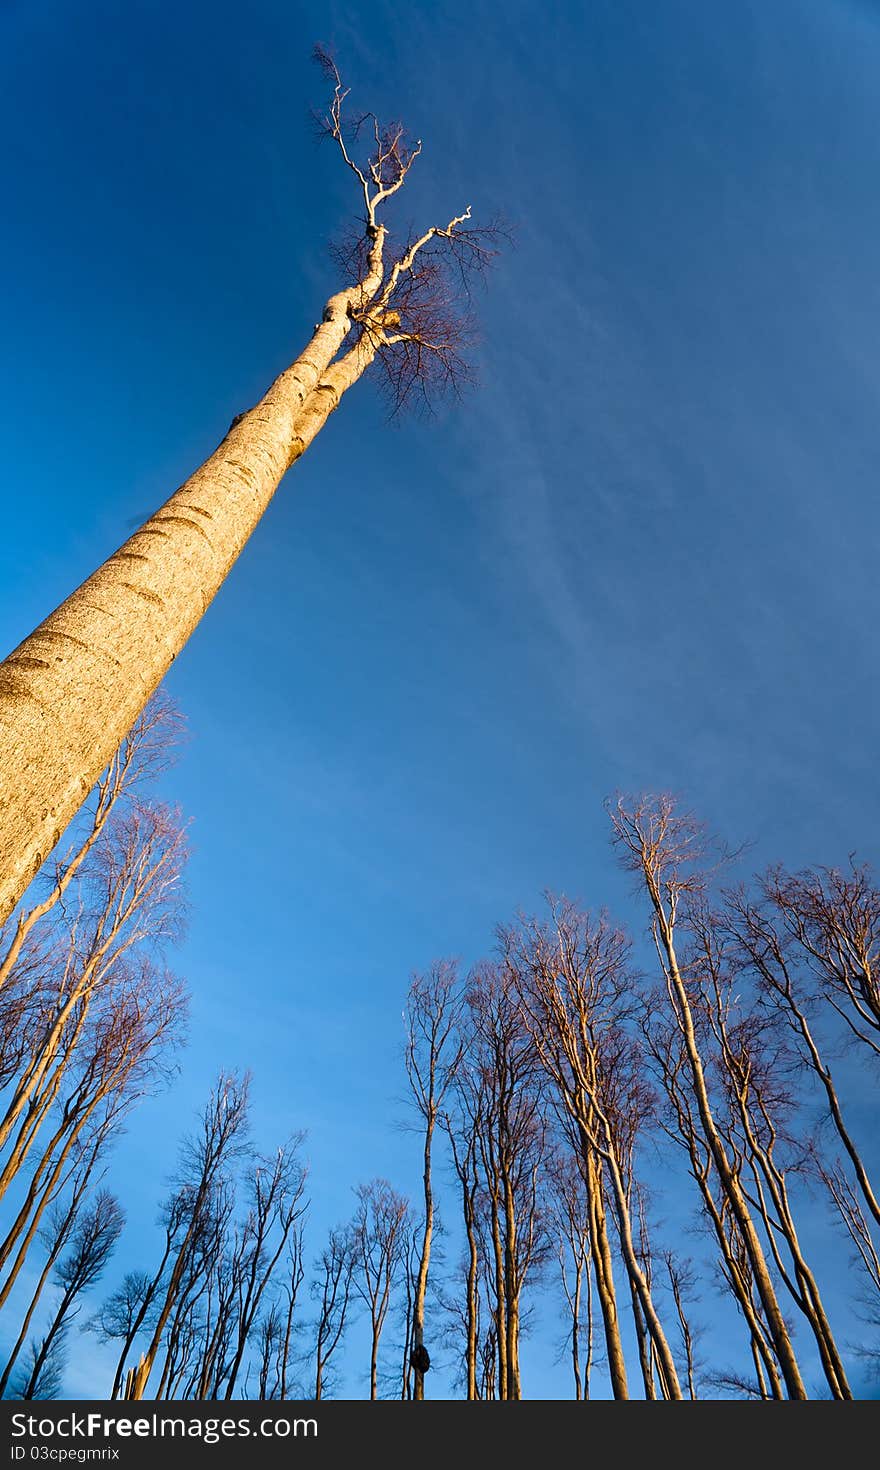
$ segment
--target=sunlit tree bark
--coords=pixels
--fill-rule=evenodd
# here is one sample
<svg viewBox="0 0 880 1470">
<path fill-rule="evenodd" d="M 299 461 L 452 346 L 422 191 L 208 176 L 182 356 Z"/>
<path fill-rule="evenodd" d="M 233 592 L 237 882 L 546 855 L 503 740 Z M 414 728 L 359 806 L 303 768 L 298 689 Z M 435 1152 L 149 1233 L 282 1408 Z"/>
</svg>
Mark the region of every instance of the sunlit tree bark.
<svg viewBox="0 0 880 1470">
<path fill-rule="evenodd" d="M 64 1088 L 56 1102 L 53 1124 L 37 1158 L 31 1151 L 26 1187 L 0 1245 L 0 1266 L 7 1268 L 0 1287 L 0 1307 L 4 1306 L 25 1263 L 45 1210 L 62 1192 L 83 1156 L 99 1137 L 105 1141 L 119 1128 L 132 1108 L 166 1081 L 174 1052 L 179 1045 L 186 1012 L 186 997 L 175 978 L 156 972 L 148 961 L 133 975 L 118 977 L 119 983 L 101 997 L 97 1015 L 91 1017 L 75 1053 L 64 1058 Z"/>
<path fill-rule="evenodd" d="M 780 1157 L 780 1145 L 788 1141 L 788 1152 L 802 1165 L 803 1148 L 785 1137 L 784 1123 L 795 1107 L 788 1083 L 794 1063 L 788 1040 L 788 1028 L 782 1029 L 776 1012 L 752 1003 L 747 991 L 747 978 L 738 968 L 735 951 L 728 955 L 723 935 L 705 906 L 694 904 L 690 920 L 699 972 L 699 996 L 727 1103 L 727 1119 L 718 1118 L 728 1153 L 743 1160 L 742 1187 L 753 1210 L 764 1225 L 764 1232 L 779 1277 L 812 1330 L 832 1397 L 845 1400 L 853 1398 L 843 1363 L 823 1303 L 816 1277 L 806 1260 L 794 1214 L 786 1164 Z"/>
<path fill-rule="evenodd" d="M 413 237 L 394 255 L 389 251 L 385 207 L 403 185 L 422 144 L 408 142 L 402 128 L 371 126 L 370 156 L 361 164 L 356 157 L 360 126 L 347 127 L 344 106 L 347 93 L 329 56 L 318 56 L 333 94 L 322 125 L 353 174 L 363 210 L 363 229 L 347 261 L 351 274 L 326 303 L 309 342 L 255 407 L 237 417 L 217 450 L 145 524 L 0 664 L 0 920 L 2 924 L 90 791 L 112 754 L 204 614 L 267 507 L 284 474 L 306 450 L 349 389 L 378 356 L 399 394 L 432 378 L 453 378 L 460 360 L 461 326 L 453 308 L 456 273 L 444 274 L 444 257 L 455 267 L 482 264 L 487 257 L 485 241 L 469 227 L 470 209 Z"/>
<path fill-rule="evenodd" d="M 589 1180 L 590 1156 L 606 1175 L 624 1265 L 631 1290 L 646 1396 L 654 1397 L 653 1360 L 655 1356 L 666 1398 L 682 1398 L 676 1365 L 651 1291 L 648 1266 L 640 1257 L 631 1207 L 632 1157 L 638 1128 L 650 1104 L 640 1080 L 640 1056 L 624 1025 L 632 1005 L 628 939 L 602 916 L 596 923 L 568 901 L 550 899 L 550 924 L 528 919 L 503 931 L 504 955 L 514 971 L 522 1013 L 564 1119 L 569 1120 Z"/>
<path fill-rule="evenodd" d="M 698 867 L 701 856 L 699 826 L 685 814 L 677 811 L 673 799 L 662 796 L 628 803 L 621 799 L 611 810 L 612 823 L 625 865 L 640 875 L 651 904 L 653 934 L 664 973 L 671 1010 L 682 1037 L 698 1114 L 718 1177 L 728 1199 L 750 1261 L 756 1287 L 790 1399 L 801 1400 L 808 1398 L 788 1328 L 781 1310 L 768 1263 L 742 1185 L 723 1142 L 714 1114 L 699 1046 L 689 988 L 677 955 L 675 929 L 682 901 L 690 892 L 703 893 L 704 881 Z"/>
</svg>

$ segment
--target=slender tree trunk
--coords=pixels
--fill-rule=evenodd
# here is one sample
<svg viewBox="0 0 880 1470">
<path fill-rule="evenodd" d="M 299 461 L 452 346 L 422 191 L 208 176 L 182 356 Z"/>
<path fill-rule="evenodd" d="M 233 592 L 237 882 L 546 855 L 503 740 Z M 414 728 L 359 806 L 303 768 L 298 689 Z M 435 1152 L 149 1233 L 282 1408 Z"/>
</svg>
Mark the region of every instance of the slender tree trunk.
<svg viewBox="0 0 880 1470">
<path fill-rule="evenodd" d="M 519 1343 L 520 1321 L 519 1298 L 518 1294 L 513 1297 L 507 1308 L 508 1362 L 508 1391 L 507 1396 L 509 1400 L 518 1400 L 522 1399 L 519 1357 Z"/>
<path fill-rule="evenodd" d="M 751 1343 L 751 1348 L 759 1394 L 761 1400 L 782 1399 L 781 1389 L 772 1393 L 768 1391 L 762 1364 L 762 1357 L 758 1341 L 752 1336 Z"/>
<path fill-rule="evenodd" d="M 490 1195 L 491 1229 L 494 1263 L 495 1320 L 498 1373 L 498 1398 L 503 1401 L 508 1398 L 508 1341 L 506 1319 L 506 1304 L 504 1258 L 500 1227 L 498 1201 L 496 1195 Z"/>
<path fill-rule="evenodd" d="M 372 1330 L 370 1368 L 370 1400 L 375 1402 L 378 1398 L 377 1368 L 380 1333 L 374 1322 Z"/>
<path fill-rule="evenodd" d="M 199 1212 L 204 1196 L 203 1191 L 196 1200 L 188 1226 L 174 1263 L 164 1301 L 152 1333 L 151 1340 L 134 1373 L 130 1391 L 126 1396 L 132 1399 L 142 1399 L 157 1356 L 159 1352 L 165 1330 L 176 1306 L 198 1224 Z M 157 1396 L 161 1397 L 161 1387 Z M 166 1356 L 166 1371 L 168 1361 Z"/>
<path fill-rule="evenodd" d="M 602 1314 L 610 1379 L 615 1399 L 626 1401 L 629 1397 L 625 1361 L 620 1334 L 610 1246 L 602 1190 L 601 1177 L 590 1152 L 585 1162 L 587 1180 L 591 1244 L 600 1309 Z"/>
<path fill-rule="evenodd" d="M 518 1262 L 519 1248 L 514 1193 L 509 1174 L 505 1166 L 504 1181 L 504 1202 L 505 1224 L 504 1259 L 507 1353 L 507 1399 L 512 1400 L 521 1400 L 521 1383 L 519 1359 L 520 1308 L 520 1288 Z"/>
<path fill-rule="evenodd" d="M 149 1284 L 134 1318 L 125 1337 L 116 1367 L 110 1399 L 115 1400 L 123 1383 L 126 1358 L 143 1325 L 157 1293 L 172 1247 L 172 1239 L 166 1235 L 166 1244 L 158 1270 Z M 131 1369 L 132 1376 L 136 1374 L 137 1369 Z M 126 1392 L 125 1397 L 130 1398 L 131 1394 Z"/>
<path fill-rule="evenodd" d="M 284 473 L 307 448 L 351 384 L 360 376 L 376 352 L 368 334 L 342 360 L 332 363 L 350 327 L 349 308 L 368 300 L 381 280 L 381 226 L 366 281 L 332 297 L 306 351 L 275 382 L 261 401 L 234 423 L 218 448 L 188 482 L 0 664 L 0 925 L 5 920 L 87 796 L 115 750 L 198 623 L 266 509 Z"/>
<path fill-rule="evenodd" d="M 0 1175 L 0 1199 L 4 1196 L 10 1184 L 23 1164 L 45 1115 L 56 1098 L 70 1059 L 85 1026 L 89 1006 L 88 1001 L 82 1006 L 71 1033 L 66 1039 L 60 1062 L 47 1082 L 47 1075 L 61 1049 L 63 1029 L 77 999 L 73 998 L 63 1006 L 64 1016 L 60 1026 L 54 1023 L 14 1085 L 15 1090 L 0 1124 L 0 1149 L 4 1149 L 24 1112 L 25 1119 Z"/>
<path fill-rule="evenodd" d="M 714 1119 L 694 1027 L 689 997 L 679 968 L 671 927 L 655 882 L 649 877 L 648 886 L 658 923 L 659 934 L 666 956 L 671 987 L 677 1003 L 679 1024 L 684 1041 L 697 1106 L 705 1137 L 723 1187 L 727 1195 L 749 1257 L 756 1286 L 790 1399 L 805 1400 L 807 1396 L 789 1334 L 778 1301 L 764 1253 L 740 1183 L 731 1165 Z"/>
<path fill-rule="evenodd" d="M 479 1312 L 479 1252 L 475 1221 L 475 1203 L 476 1183 L 471 1171 L 475 1142 L 472 1134 L 470 1144 L 466 1144 L 464 1155 L 459 1155 L 454 1129 L 447 1126 L 455 1170 L 461 1187 L 462 1212 L 468 1250 L 466 1277 L 466 1302 L 465 1319 L 466 1341 L 465 1360 L 467 1384 L 467 1401 L 478 1400 L 477 1377 Z"/>
<path fill-rule="evenodd" d="M 468 1262 L 466 1284 L 467 1295 L 466 1312 L 466 1352 L 467 1396 L 468 1402 L 477 1400 L 478 1313 L 479 1291 L 478 1293 L 479 1261 L 477 1241 L 472 1214 L 465 1219 L 468 1243 Z"/>
<path fill-rule="evenodd" d="M 689 1112 L 682 1104 L 681 1096 L 666 1073 L 663 1082 L 679 1120 L 680 1131 L 691 1162 L 691 1173 L 699 1188 L 720 1249 L 723 1271 L 735 1301 L 748 1327 L 751 1352 L 757 1364 L 762 1363 L 772 1391 L 764 1394 L 764 1372 L 759 1370 L 758 1377 L 763 1396 L 778 1400 L 784 1397 L 779 1371 L 764 1324 L 759 1318 L 748 1283 L 744 1278 L 726 1231 L 722 1210 L 714 1199 L 710 1182 L 711 1155 L 703 1152 L 708 1146 L 703 1139 L 703 1149 L 698 1148 L 696 1131 Z"/>
<path fill-rule="evenodd" d="M 75 1219 L 77 1210 L 90 1182 L 92 1172 L 104 1139 L 99 1135 L 88 1159 L 77 1180 L 63 1220 L 56 1231 L 43 1268 L 24 1318 L 19 1335 L 0 1379 L 0 1401 L 3 1397 L 12 1369 L 27 1335 L 34 1312 L 39 1302 L 48 1277 L 67 1240 L 70 1228 Z M 32 1239 L 50 1194 L 46 1192 L 29 1233 L 28 1246 Z M 49 1184 L 49 1190 L 54 1192 L 66 1155 L 65 1149 Z M 7 1284 L 7 1296 L 11 1284 Z"/>
<path fill-rule="evenodd" d="M 58 1249 L 49 1255 L 39 1278 L 23 1320 L 18 1337 L 11 1351 L 0 1380 L 0 1400 L 4 1397 L 8 1381 L 22 1347 L 26 1339 L 32 1318 L 41 1298 L 46 1282 L 62 1246 L 59 1240 Z"/>
<path fill-rule="evenodd" d="M 591 1378 L 594 1350 L 594 1326 L 592 1272 L 592 1253 L 585 1255 L 584 1264 L 584 1287 L 586 1294 L 587 1311 L 586 1328 L 587 1339 L 583 1373 L 583 1397 L 585 1401 L 590 1399 L 591 1391 Z"/>
<path fill-rule="evenodd" d="M 657 1401 L 657 1389 L 654 1377 L 654 1358 L 652 1353 L 650 1340 L 635 1283 L 630 1277 L 629 1282 L 635 1333 L 646 1401 Z"/>
<path fill-rule="evenodd" d="M 425 1215 L 423 1236 L 413 1304 L 412 1327 L 412 1344 L 414 1362 L 413 1385 L 413 1400 L 424 1401 L 424 1371 L 420 1365 L 422 1351 L 424 1347 L 424 1324 L 425 1304 L 433 1234 L 434 1208 L 431 1173 L 431 1156 L 434 1125 L 433 1115 L 428 1118 L 426 1127 L 423 1166 L 423 1182 Z"/>
<path fill-rule="evenodd" d="M 680 1400 L 682 1395 L 674 1359 L 653 1301 L 651 1290 L 645 1273 L 639 1264 L 633 1239 L 628 1200 L 619 1167 L 611 1144 L 605 1152 L 615 1204 L 622 1255 L 632 1288 L 634 1303 L 638 1302 L 639 1311 L 636 1315 L 637 1328 L 646 1332 L 657 1358 L 666 1398 Z M 649 1398 L 655 1396 L 651 1358 L 648 1353 L 644 1368 L 646 1394 Z"/>
<path fill-rule="evenodd" d="M 173 1353 L 175 1345 L 173 1339 L 169 1343 L 165 1356 L 159 1383 L 156 1393 L 157 1400 L 162 1400 L 166 1395 L 166 1390 L 168 1386 Z"/>
<path fill-rule="evenodd" d="M 38 1385 L 39 1375 L 62 1328 L 76 1292 L 69 1288 L 63 1296 L 35 1358 L 30 1378 L 22 1396 L 26 1400 L 31 1400 Z"/>
<path fill-rule="evenodd" d="M 285 1322 L 285 1330 L 281 1353 L 279 1385 L 279 1400 L 287 1400 L 287 1382 L 294 1312 L 296 1301 L 296 1294 L 292 1292 L 289 1298 Z"/>
<path fill-rule="evenodd" d="M 575 1260 L 575 1282 L 572 1303 L 572 1320 L 571 1353 L 576 1395 L 576 1401 L 581 1401 L 584 1396 L 580 1363 L 579 1334 L 580 1330 L 579 1317 L 582 1292 L 583 1270 L 583 1261 L 580 1257 Z"/>
<path fill-rule="evenodd" d="M 8 1234 L 0 1247 L 0 1265 L 4 1265 L 24 1232 L 24 1237 L 0 1291 L 0 1311 L 4 1307 L 25 1260 L 46 1207 L 54 1197 L 66 1163 L 82 1130 L 101 1099 L 96 1098 L 70 1131 L 53 1165 L 53 1150 L 63 1137 L 67 1122 L 57 1131 L 33 1173 L 27 1195 Z M 52 1171 L 44 1186 L 43 1177 L 51 1163 Z"/>
<path fill-rule="evenodd" d="M 808 1049 L 811 1065 L 825 1091 L 831 1117 L 843 1145 L 852 1163 L 864 1199 L 875 1221 L 880 1225 L 880 1206 L 858 1149 L 847 1129 L 830 1068 L 824 1063 L 805 1016 L 792 999 L 786 996 L 786 1003 L 795 1025 L 800 1032 Z"/>
<path fill-rule="evenodd" d="M 797 1305 L 808 1321 L 815 1337 L 824 1372 L 834 1399 L 851 1400 L 853 1396 L 822 1300 L 817 1282 L 803 1255 L 790 1206 L 784 1177 L 766 1151 L 761 1149 L 746 1120 L 746 1133 L 753 1155 L 752 1163 L 758 1192 L 757 1202 L 771 1248 L 783 1279 Z M 793 1282 L 781 1259 L 776 1239 L 776 1230 L 781 1232 L 791 1256 L 795 1278 Z M 757 1172 L 759 1167 L 771 1196 L 773 1210 L 769 1209 Z"/>
</svg>

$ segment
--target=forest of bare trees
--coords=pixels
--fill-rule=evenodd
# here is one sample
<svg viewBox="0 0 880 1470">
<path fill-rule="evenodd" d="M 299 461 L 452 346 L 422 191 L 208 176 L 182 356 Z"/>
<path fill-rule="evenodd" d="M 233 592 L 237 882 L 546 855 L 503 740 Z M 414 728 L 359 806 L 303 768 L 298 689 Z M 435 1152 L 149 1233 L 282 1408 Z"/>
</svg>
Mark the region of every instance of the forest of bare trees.
<svg viewBox="0 0 880 1470">
<path fill-rule="evenodd" d="M 880 1047 L 880 894 L 866 866 L 790 872 L 780 865 L 744 881 L 741 863 L 671 796 L 623 797 L 609 803 L 609 863 L 622 864 L 636 882 L 628 929 L 603 909 L 548 893 L 536 910 L 499 922 L 488 956 L 469 967 L 444 957 L 410 978 L 398 1047 L 406 1105 L 389 1103 L 389 1127 L 405 1123 L 414 1180 L 409 1197 L 385 1177 L 353 1177 L 351 1213 L 322 1236 L 314 1230 L 306 1118 L 266 1147 L 252 1136 L 249 1072 L 223 1070 L 157 1187 L 152 1256 L 130 1255 L 124 1202 L 110 1188 L 128 1114 L 172 1082 L 186 1037 L 187 993 L 166 962 L 185 921 L 186 823 L 156 795 L 181 737 L 181 719 L 161 694 L 151 702 L 118 748 L 82 812 L 5 927 L 0 955 L 2 1062 L 0 1285 L 3 1396 L 36 1400 L 61 1395 L 72 1356 L 112 1364 L 94 1397 L 192 1400 L 457 1397 L 487 1401 L 529 1396 L 527 1361 L 550 1357 L 559 1398 L 851 1399 L 877 1368 L 880 1315 L 880 1206 L 858 1080 L 874 1085 Z M 832 1239 L 841 1268 L 830 1273 L 820 1234 Z"/>
<path fill-rule="evenodd" d="M 868 864 L 749 869 L 746 854 L 670 793 L 616 794 L 606 802 L 607 876 L 582 897 L 548 890 L 525 909 L 499 914 L 481 955 L 456 955 L 457 914 L 442 914 L 448 953 L 412 956 L 413 973 L 397 977 L 402 1013 L 386 1095 L 392 1179 L 345 1135 L 346 1209 L 328 1210 L 311 1130 L 322 1122 L 320 1094 L 311 1117 L 288 1116 L 277 1094 L 268 1137 L 259 1111 L 259 1057 L 211 1056 L 212 1083 L 147 1180 L 152 1216 L 133 1195 L 129 1124 L 173 1090 L 187 1057 L 191 998 L 172 961 L 188 924 L 188 821 L 165 797 L 185 726 L 162 684 L 292 469 L 366 370 L 379 368 L 392 411 L 467 380 L 471 290 L 495 256 L 501 223 L 477 223 L 464 197 L 433 203 L 417 227 L 394 215 L 423 147 L 404 127 L 355 110 L 332 53 L 316 47 L 325 100 L 313 120 L 354 194 L 349 230 L 331 248 L 336 276 L 297 349 L 279 343 L 280 372 L 258 400 L 216 426 L 219 446 L 0 663 L 0 1400 L 51 1401 L 87 1380 L 90 1398 L 117 1401 L 459 1400 L 846 1401 L 868 1396 L 880 1373 L 880 1161 L 870 1107 L 880 1069 L 880 889 Z M 527 278 L 516 305 L 564 276 L 558 226 L 534 201 L 561 167 L 538 121 L 516 174 L 529 252 L 544 229 L 560 255 Z M 540 337 L 576 336 L 596 312 L 592 278 L 564 283 L 579 312 L 546 307 Z M 274 681 L 287 625 L 274 609 L 259 631 Z M 587 384 L 608 394 L 617 369 L 589 360 Z M 566 233 L 586 232 L 560 182 Z M 623 871 L 630 888 L 625 913 L 609 908 Z M 565 564 L 547 552 L 547 576 L 529 568 L 536 590 Z M 598 238 L 582 240 L 578 258 L 602 260 Z M 366 1047 L 348 1096 L 375 1063 Z M 252 758 L 268 760 L 258 731 Z"/>
</svg>

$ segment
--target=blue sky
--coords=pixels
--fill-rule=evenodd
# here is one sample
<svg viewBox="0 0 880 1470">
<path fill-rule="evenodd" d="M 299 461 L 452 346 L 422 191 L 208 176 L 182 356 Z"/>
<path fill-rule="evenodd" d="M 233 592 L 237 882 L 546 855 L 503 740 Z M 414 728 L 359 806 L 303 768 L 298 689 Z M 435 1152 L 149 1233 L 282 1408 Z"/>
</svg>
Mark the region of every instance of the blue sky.
<svg viewBox="0 0 880 1470">
<path fill-rule="evenodd" d="M 179 1085 L 134 1124 L 117 1166 L 132 1217 L 125 1265 L 145 1242 L 180 1130 L 221 1066 L 252 1066 L 260 1136 L 309 1129 L 317 1250 L 323 1224 L 351 1213 L 351 1185 L 377 1173 L 415 1190 L 418 1151 L 401 1130 L 400 1014 L 408 973 L 441 953 L 475 960 L 490 944 L 493 924 L 550 887 L 633 911 L 609 856 L 602 798 L 617 788 L 677 788 L 732 841 L 755 840 L 755 865 L 878 857 L 877 475 L 880 446 L 877 243 L 880 208 L 880 9 L 854 0 L 595 0 L 542 7 L 520 3 L 323 4 L 189 0 L 181 6 L 10 0 L 0 17 L 5 174 L 2 238 L 5 436 L 0 641 L 9 649 L 188 475 L 305 341 L 336 279 L 325 245 L 355 206 L 347 175 L 313 139 L 307 112 L 322 90 L 308 58 L 316 39 L 332 44 L 364 107 L 404 119 L 425 142 L 401 221 L 503 211 L 516 228 L 481 304 L 480 387 L 463 405 L 388 426 L 374 386 L 362 382 L 289 478 L 167 682 L 189 718 L 192 740 L 168 787 L 192 819 L 192 928 L 175 962 L 194 990 L 194 1036 Z M 554 1396 L 552 1371 L 526 1363 L 526 1391 Z"/>
</svg>

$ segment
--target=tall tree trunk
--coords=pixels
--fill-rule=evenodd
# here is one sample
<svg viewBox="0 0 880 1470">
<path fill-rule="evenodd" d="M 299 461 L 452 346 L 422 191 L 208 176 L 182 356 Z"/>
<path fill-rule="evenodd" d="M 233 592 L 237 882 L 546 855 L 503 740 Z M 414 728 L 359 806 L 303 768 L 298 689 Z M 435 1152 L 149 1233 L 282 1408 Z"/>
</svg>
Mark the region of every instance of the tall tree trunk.
<svg viewBox="0 0 880 1470">
<path fill-rule="evenodd" d="M 507 1399 L 512 1400 L 521 1400 L 521 1382 L 519 1360 L 520 1304 L 519 1254 L 514 1192 L 509 1172 L 505 1166 L 504 1177 L 504 1205 L 505 1223 L 504 1266 L 506 1322 Z"/>
<path fill-rule="evenodd" d="M 166 1327 L 177 1304 L 199 1222 L 201 1209 L 206 1191 L 204 1184 L 196 1198 L 188 1225 L 173 1266 L 162 1306 L 152 1332 L 150 1342 L 134 1371 L 130 1390 L 125 1397 L 132 1399 L 142 1399 L 145 1395 L 147 1384 L 161 1346 Z M 169 1349 L 162 1378 L 167 1371 L 170 1354 Z M 156 1397 L 161 1397 L 162 1385 Z"/>
<path fill-rule="evenodd" d="M 573 1295 L 572 1314 L 571 1355 L 575 1386 L 575 1395 L 576 1401 L 580 1401 L 584 1398 L 580 1362 L 579 1339 L 579 1317 L 582 1291 L 583 1269 L 583 1263 L 581 1259 L 577 1259 L 575 1263 L 575 1282 Z"/>
<path fill-rule="evenodd" d="M 625 1361 L 621 1339 L 613 1275 L 612 1259 L 602 1192 L 602 1179 L 590 1149 L 585 1161 L 591 1244 L 600 1309 L 602 1314 L 608 1363 L 614 1399 L 626 1401 L 629 1397 Z"/>
<path fill-rule="evenodd" d="M 370 1368 L 370 1400 L 375 1402 L 378 1398 L 378 1387 L 377 1372 L 380 1331 L 374 1322 L 372 1329 Z"/>
<path fill-rule="evenodd" d="M 58 1252 L 48 1257 L 36 1285 L 21 1325 L 18 1337 L 11 1350 L 0 1380 L 0 1399 L 5 1397 L 8 1381 L 22 1347 L 26 1339 L 32 1318 L 41 1298 L 43 1291 Z"/>
<path fill-rule="evenodd" d="M 28 1192 L 6 1237 L 0 1246 L 0 1266 L 4 1265 L 21 1239 L 18 1251 L 0 1290 L 0 1311 L 5 1306 L 35 1236 L 44 1211 L 54 1197 L 66 1163 L 85 1125 L 101 1098 L 96 1098 L 64 1139 L 64 1134 L 69 1125 L 68 1120 L 63 1121 L 32 1173 Z M 54 1150 L 61 1139 L 64 1144 L 53 1163 Z M 51 1171 L 44 1185 L 43 1180 L 51 1164 Z"/>
<path fill-rule="evenodd" d="M 632 1233 L 629 1206 L 623 1181 L 612 1143 L 609 1142 L 604 1154 L 608 1169 L 616 1211 L 621 1251 L 630 1281 L 634 1302 L 638 1302 L 640 1312 L 636 1314 L 637 1329 L 643 1324 L 657 1360 L 666 1398 L 680 1400 L 682 1395 L 673 1356 L 654 1303 L 646 1273 L 639 1264 Z M 649 1353 L 643 1368 L 647 1398 L 654 1397 L 652 1361 Z"/>
<path fill-rule="evenodd" d="M 424 1370 L 421 1365 L 424 1346 L 424 1313 L 433 1234 L 434 1208 L 431 1173 L 431 1156 L 434 1127 L 434 1117 L 430 1115 L 426 1127 L 423 1166 L 423 1182 L 425 1214 L 423 1236 L 413 1304 L 412 1328 L 413 1398 L 418 1401 L 424 1401 Z"/>
<path fill-rule="evenodd" d="M 76 1293 L 75 1289 L 69 1287 L 64 1293 L 34 1360 L 29 1380 L 22 1394 L 22 1399 L 31 1400 L 39 1384 L 39 1376 L 55 1342 L 64 1325 L 68 1311 Z"/>
<path fill-rule="evenodd" d="M 474 1401 L 478 1398 L 477 1383 L 478 1328 L 479 1310 L 479 1258 L 477 1240 L 472 1210 L 465 1218 L 468 1247 L 468 1261 L 466 1279 L 467 1300 L 466 1305 L 466 1355 L 467 1397 L 468 1401 Z"/>
<path fill-rule="evenodd" d="M 780 1308 L 767 1262 L 741 1184 L 732 1167 L 715 1122 L 694 1027 L 689 996 L 680 971 L 672 931 L 656 882 L 647 874 L 649 892 L 657 920 L 659 936 L 666 958 L 670 986 L 676 1002 L 679 1022 L 687 1056 L 694 1094 L 704 1134 L 722 1186 L 727 1196 L 750 1260 L 756 1288 L 790 1399 L 805 1400 L 807 1396 L 787 1326 Z"/>
<path fill-rule="evenodd" d="M 332 363 L 351 325 L 349 310 L 367 301 L 381 282 L 381 226 L 365 281 L 332 297 L 307 349 L 275 382 L 261 401 L 234 424 L 211 457 L 142 527 L 0 664 L 0 921 L 1 925 L 83 802 L 131 725 L 202 617 L 268 505 L 284 473 L 307 448 L 345 392 L 371 362 L 376 350 L 371 333 L 338 362 Z"/>
<path fill-rule="evenodd" d="M 490 1193 L 491 1238 L 493 1251 L 495 1310 L 494 1314 L 495 1322 L 498 1377 L 498 1398 L 503 1401 L 508 1398 L 508 1342 L 506 1316 L 506 1293 L 503 1246 L 501 1237 L 499 1204 L 497 1194 Z"/>
</svg>

